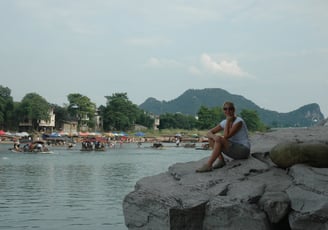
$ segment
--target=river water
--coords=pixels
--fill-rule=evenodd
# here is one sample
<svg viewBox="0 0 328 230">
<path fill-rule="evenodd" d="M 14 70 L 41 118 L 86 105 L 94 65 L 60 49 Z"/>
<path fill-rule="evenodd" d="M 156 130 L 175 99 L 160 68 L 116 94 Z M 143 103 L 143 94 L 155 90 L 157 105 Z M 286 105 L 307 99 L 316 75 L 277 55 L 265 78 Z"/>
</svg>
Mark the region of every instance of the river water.
<svg viewBox="0 0 328 230">
<path fill-rule="evenodd" d="M 0 144 L 0 229 L 40 229 L 44 230 L 48 229 L 79 230 L 101 229 L 126 230 L 122 208 L 122 202 L 125 196 L 134 189 L 135 184 L 139 179 L 166 171 L 169 166 L 177 162 L 186 162 L 200 159 L 211 154 L 207 151 L 197 150 L 191 148 L 175 147 L 174 145 L 164 144 L 165 148 L 161 150 L 150 148 L 150 144 L 145 143 L 139 149 L 135 143 L 125 144 L 120 148 L 108 149 L 104 152 L 81 152 L 79 145 L 70 150 L 60 147 L 52 147 L 53 154 L 43 154 L 13 153 L 7 149 L 13 146 L 5 144 Z"/>
</svg>

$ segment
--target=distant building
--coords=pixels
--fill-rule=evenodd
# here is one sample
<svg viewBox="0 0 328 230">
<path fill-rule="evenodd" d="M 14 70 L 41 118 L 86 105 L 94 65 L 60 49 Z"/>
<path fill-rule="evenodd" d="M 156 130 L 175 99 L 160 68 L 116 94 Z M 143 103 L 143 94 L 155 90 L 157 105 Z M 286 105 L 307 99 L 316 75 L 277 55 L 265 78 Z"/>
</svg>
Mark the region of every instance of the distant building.
<svg viewBox="0 0 328 230">
<path fill-rule="evenodd" d="M 133 130 L 136 131 L 144 131 L 148 129 L 147 127 L 142 125 L 136 124 L 135 123 Z"/>
<path fill-rule="evenodd" d="M 68 134 L 66 135 L 73 136 L 78 135 L 78 122 L 76 121 L 64 121 L 63 124 L 62 129 L 61 129 L 63 133 Z"/>
<path fill-rule="evenodd" d="M 41 131 L 48 132 L 52 133 L 54 129 L 55 125 L 55 116 L 53 108 L 51 109 L 50 109 L 49 113 L 49 117 L 50 119 L 46 121 L 47 120 L 39 120 L 38 124 L 39 126 L 39 130 Z"/>
<path fill-rule="evenodd" d="M 155 116 L 154 119 L 154 130 L 158 130 L 158 126 L 160 125 L 160 117 L 159 116 Z"/>
<path fill-rule="evenodd" d="M 27 132 L 32 131 L 32 126 L 33 128 L 32 122 L 33 121 L 28 119 L 26 120 L 25 120 L 21 122 L 19 122 L 19 131 L 25 131 Z"/>
<path fill-rule="evenodd" d="M 101 115 L 100 115 L 98 110 L 96 110 L 95 117 L 95 131 L 99 131 L 98 132 L 103 130 L 103 120 Z"/>
<path fill-rule="evenodd" d="M 49 111 L 49 119 L 48 121 L 42 120 L 38 120 L 38 129 L 39 131 L 48 132 L 53 132 L 53 130 L 55 126 L 55 116 L 53 108 L 52 107 Z M 22 131 L 31 131 L 33 128 L 32 120 L 31 119 L 27 119 L 19 123 L 19 130 Z"/>
</svg>

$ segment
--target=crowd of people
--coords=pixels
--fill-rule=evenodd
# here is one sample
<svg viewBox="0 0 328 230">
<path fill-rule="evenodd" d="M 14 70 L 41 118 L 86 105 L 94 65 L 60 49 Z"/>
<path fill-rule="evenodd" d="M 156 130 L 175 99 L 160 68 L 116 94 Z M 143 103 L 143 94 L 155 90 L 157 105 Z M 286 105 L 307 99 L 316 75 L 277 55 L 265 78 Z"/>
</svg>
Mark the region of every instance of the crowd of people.
<svg viewBox="0 0 328 230">
<path fill-rule="evenodd" d="M 44 142 L 40 141 L 35 141 L 37 142 L 33 142 L 25 143 L 21 148 L 21 144 L 19 142 L 15 142 L 13 148 L 10 150 L 17 152 L 48 152 L 49 150 L 47 146 Z"/>
</svg>

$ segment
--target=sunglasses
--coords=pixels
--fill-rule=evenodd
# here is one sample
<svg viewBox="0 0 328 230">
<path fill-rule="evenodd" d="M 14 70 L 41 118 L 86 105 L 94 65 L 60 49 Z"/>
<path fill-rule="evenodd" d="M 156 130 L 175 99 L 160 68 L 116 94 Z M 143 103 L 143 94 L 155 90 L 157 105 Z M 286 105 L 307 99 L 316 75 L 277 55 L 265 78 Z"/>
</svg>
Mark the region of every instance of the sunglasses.
<svg viewBox="0 0 328 230">
<path fill-rule="evenodd" d="M 235 109 L 231 107 L 224 107 L 223 110 L 225 111 L 230 110 L 228 111 L 233 111 Z"/>
</svg>

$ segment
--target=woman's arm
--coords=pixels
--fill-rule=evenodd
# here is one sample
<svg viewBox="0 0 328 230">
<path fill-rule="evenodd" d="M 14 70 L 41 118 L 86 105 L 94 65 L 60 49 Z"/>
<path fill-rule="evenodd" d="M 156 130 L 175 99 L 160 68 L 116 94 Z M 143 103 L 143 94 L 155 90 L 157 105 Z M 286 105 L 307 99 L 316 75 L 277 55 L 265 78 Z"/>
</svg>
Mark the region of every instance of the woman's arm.
<svg viewBox="0 0 328 230">
<path fill-rule="evenodd" d="M 237 133 L 241 128 L 242 126 L 242 122 L 240 121 L 234 124 L 233 123 L 234 119 L 233 118 L 229 118 L 228 120 L 227 118 L 227 122 L 224 130 L 224 138 L 227 139 L 231 137 Z"/>
<path fill-rule="evenodd" d="M 218 125 L 208 131 L 207 136 L 207 137 L 211 139 L 215 139 L 216 135 L 215 134 L 224 129 L 219 125 Z"/>
</svg>

